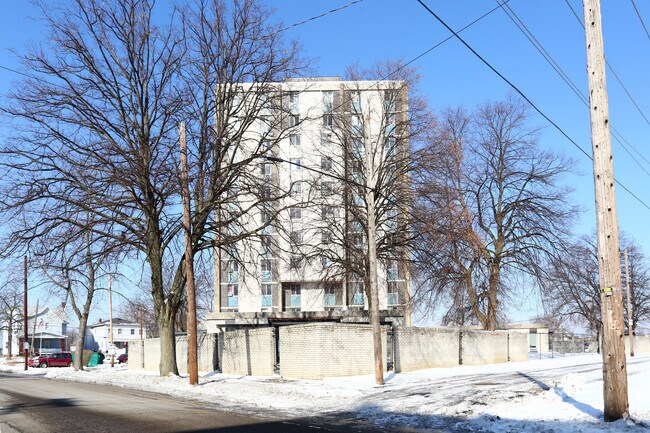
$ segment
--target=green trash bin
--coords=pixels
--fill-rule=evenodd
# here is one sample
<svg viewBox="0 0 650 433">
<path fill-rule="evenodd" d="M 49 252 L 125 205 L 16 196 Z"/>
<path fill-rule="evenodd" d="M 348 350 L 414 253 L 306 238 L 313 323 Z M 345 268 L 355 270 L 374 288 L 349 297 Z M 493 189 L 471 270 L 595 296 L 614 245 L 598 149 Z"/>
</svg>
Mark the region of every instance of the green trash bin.
<svg viewBox="0 0 650 433">
<path fill-rule="evenodd" d="M 90 357 L 90 359 L 88 363 L 88 367 L 96 367 L 99 363 L 99 354 L 95 352 Z"/>
</svg>

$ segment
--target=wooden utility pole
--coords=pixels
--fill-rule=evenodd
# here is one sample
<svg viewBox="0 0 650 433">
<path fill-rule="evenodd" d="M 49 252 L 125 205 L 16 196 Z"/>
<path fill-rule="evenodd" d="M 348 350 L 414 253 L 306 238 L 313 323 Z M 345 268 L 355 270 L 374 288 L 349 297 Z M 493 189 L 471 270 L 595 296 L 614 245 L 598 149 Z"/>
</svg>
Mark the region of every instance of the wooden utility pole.
<svg viewBox="0 0 650 433">
<path fill-rule="evenodd" d="M 143 338 L 143 309 L 141 305 L 139 308 L 139 321 L 140 325 L 139 334 L 141 341 Z"/>
<path fill-rule="evenodd" d="M 624 254 L 625 268 L 626 282 L 627 304 L 628 326 L 628 336 L 630 347 L 630 356 L 634 357 L 634 346 L 633 323 L 633 315 L 631 298 L 630 283 L 630 278 L 628 260 L 628 251 L 629 250 L 625 249 Z"/>
<path fill-rule="evenodd" d="M 28 295 L 27 272 L 27 256 L 24 256 L 24 324 L 23 341 L 24 363 L 24 371 L 28 370 L 28 307 Z"/>
<path fill-rule="evenodd" d="M 627 416 L 628 408 L 627 374 L 624 341 L 624 329 L 619 235 L 615 195 L 615 185 L 609 123 L 608 104 L 606 85 L 604 49 L 601 23 L 600 0 L 583 0 L 587 58 L 587 66 L 590 100 L 591 135 L 592 141 L 597 224 L 601 311 L 603 327 L 603 342 L 602 347 L 604 390 L 604 421 L 614 421 Z"/>
<path fill-rule="evenodd" d="M 191 233 L 190 198 L 188 175 L 186 135 L 185 123 L 180 123 L 180 151 L 181 173 L 181 193 L 183 205 L 183 218 L 185 245 L 185 263 L 187 286 L 188 310 L 187 316 L 188 342 L 188 366 L 189 380 L 191 385 L 198 384 L 197 322 L 196 317 L 196 308 L 195 285 L 193 262 L 193 255 Z"/>
<path fill-rule="evenodd" d="M 112 281 L 110 273 L 108 275 L 108 283 L 109 305 L 109 348 L 108 348 L 111 352 L 111 367 L 114 367 L 114 350 L 113 331 L 112 308 Z"/>
</svg>

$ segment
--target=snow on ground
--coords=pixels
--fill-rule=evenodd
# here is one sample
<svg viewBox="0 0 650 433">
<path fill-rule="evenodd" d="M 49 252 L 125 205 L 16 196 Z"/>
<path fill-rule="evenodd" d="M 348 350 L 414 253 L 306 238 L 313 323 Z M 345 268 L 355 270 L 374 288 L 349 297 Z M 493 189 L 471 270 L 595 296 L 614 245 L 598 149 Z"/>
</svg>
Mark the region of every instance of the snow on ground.
<svg viewBox="0 0 650 433">
<path fill-rule="evenodd" d="M 603 423 L 602 361 L 600 355 L 586 354 L 545 359 L 533 359 L 527 362 L 421 370 L 409 373 L 388 374 L 385 386 L 375 386 L 373 376 L 327 378 L 321 381 L 288 379 L 280 377 L 251 377 L 209 373 L 202 375 L 198 386 L 190 386 L 186 377 L 160 377 L 156 374 L 128 370 L 125 366 L 103 365 L 91 370 L 75 372 L 72 368 L 29 369 L 25 373 L 21 364 L 11 365 L 0 359 L 0 370 L 23 374 L 44 376 L 51 379 L 96 383 L 162 393 L 206 402 L 215 407 L 266 416 L 312 417 L 317 416 L 354 418 L 385 427 L 387 431 L 425 432 L 440 429 L 445 431 L 514 433 L 531 431 L 549 433 L 578 432 L 582 433 L 605 432 L 646 432 L 650 426 L 650 354 L 628 358 L 628 376 L 631 419 L 610 423 Z"/>
</svg>

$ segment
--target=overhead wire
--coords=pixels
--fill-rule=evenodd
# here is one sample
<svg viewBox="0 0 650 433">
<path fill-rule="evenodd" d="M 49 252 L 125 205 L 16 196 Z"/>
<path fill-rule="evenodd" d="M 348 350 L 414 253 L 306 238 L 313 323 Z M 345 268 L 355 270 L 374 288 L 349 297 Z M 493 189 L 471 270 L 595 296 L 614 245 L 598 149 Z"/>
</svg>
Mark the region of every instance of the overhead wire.
<svg viewBox="0 0 650 433">
<path fill-rule="evenodd" d="M 586 107 L 590 107 L 588 98 L 557 62 L 550 53 L 546 50 L 541 42 L 536 38 L 532 32 L 523 21 L 509 5 L 503 3 L 499 0 L 495 0 L 502 8 L 504 12 L 555 71 L 583 103 Z M 650 162 L 631 144 L 622 135 L 610 122 L 610 127 L 615 140 L 616 140 L 635 163 L 650 177 L 650 171 L 640 163 L 638 159 L 634 156 L 628 148 L 628 146 L 632 148 L 650 165 Z"/>
<path fill-rule="evenodd" d="M 637 102 L 622 81 L 619 76 L 606 58 L 605 59 L 606 65 L 607 67 L 626 94 L 645 121 L 650 127 L 650 119 L 645 114 Z M 584 24 L 582 20 L 569 1 L 570 0 L 565 0 L 565 3 L 569 8 L 579 25 L 584 31 Z M 650 163 L 646 158 L 635 149 L 634 149 L 645 161 Z"/>
<path fill-rule="evenodd" d="M 473 48 L 437 14 L 422 0 L 416 0 L 421 6 L 451 33 L 484 64 L 513 89 L 518 94 L 540 115 L 546 120 L 563 136 L 583 154 L 589 159 L 593 161 L 593 157 L 586 151 L 574 140 L 555 122 L 547 115 L 526 95 L 513 83 L 500 72 Z M 650 210 L 650 206 L 618 180 L 614 181 L 620 186 L 648 210 Z"/>
<path fill-rule="evenodd" d="M 635 11 L 648 38 L 650 41 L 650 33 L 647 28 L 643 19 L 640 13 L 634 0 L 631 0 L 631 2 Z"/>
</svg>

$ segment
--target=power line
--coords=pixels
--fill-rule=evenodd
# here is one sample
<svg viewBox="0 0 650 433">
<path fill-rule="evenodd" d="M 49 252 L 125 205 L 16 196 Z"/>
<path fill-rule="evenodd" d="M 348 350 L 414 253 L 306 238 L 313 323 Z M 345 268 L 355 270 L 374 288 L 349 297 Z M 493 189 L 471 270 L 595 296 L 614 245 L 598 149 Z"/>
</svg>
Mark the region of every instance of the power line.
<svg viewBox="0 0 650 433">
<path fill-rule="evenodd" d="M 632 95 L 622 81 L 616 72 L 607 59 L 605 59 L 607 67 L 622 88 L 637 110 L 650 127 L 650 121 Z M 568 0 L 565 0 L 565 3 L 569 8 L 579 24 L 584 31 L 584 23 Z M 646 158 L 641 155 L 644 159 Z"/>
<path fill-rule="evenodd" d="M 455 31 L 441 18 L 421 0 L 417 0 L 421 5 L 427 11 L 450 32 L 483 63 L 506 83 L 525 100 L 530 104 L 533 109 L 545 119 L 582 153 L 589 159 L 593 161 L 593 157 L 583 149 L 558 125 L 542 111 L 516 86 L 486 60 L 475 50 Z M 624 185 L 620 181 L 616 180 L 616 183 L 619 185 L 647 209 L 650 210 L 650 206 L 637 196 Z"/>
<path fill-rule="evenodd" d="M 295 23 L 279 30 L 275 34 L 280 33 L 292 28 L 302 25 L 315 20 L 336 12 L 342 10 L 365 0 L 356 0 L 337 8 L 328 11 L 313 17 L 307 19 L 300 22 Z"/>
<path fill-rule="evenodd" d="M 499 0 L 495 0 L 502 8 L 504 12 L 542 56 L 551 66 L 555 71 L 583 103 L 588 108 L 589 104 L 588 98 L 562 68 L 558 63 L 544 47 L 542 43 L 534 36 L 532 32 L 510 6 L 503 3 Z M 623 137 L 610 123 L 610 128 L 617 134 L 613 134 L 615 139 L 638 166 L 650 177 L 650 172 L 645 168 L 629 150 L 628 146 L 633 148 L 649 165 L 650 163 Z"/>
<path fill-rule="evenodd" d="M 631 2 L 637 15 L 646 34 L 649 40 L 650 40 L 650 34 L 638 9 L 634 0 L 631 0 Z"/>
</svg>

